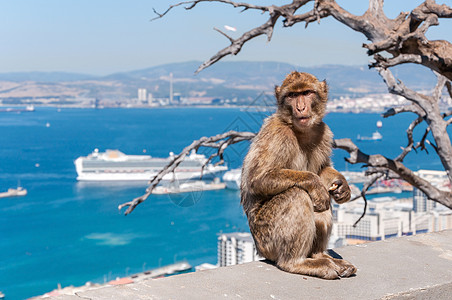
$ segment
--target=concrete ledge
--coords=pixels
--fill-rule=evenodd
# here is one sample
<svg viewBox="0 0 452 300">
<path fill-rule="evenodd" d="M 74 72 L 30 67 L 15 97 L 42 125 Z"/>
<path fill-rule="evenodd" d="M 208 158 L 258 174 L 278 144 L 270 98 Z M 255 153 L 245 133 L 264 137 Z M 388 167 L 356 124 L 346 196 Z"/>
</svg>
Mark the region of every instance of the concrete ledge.
<svg viewBox="0 0 452 300">
<path fill-rule="evenodd" d="M 452 230 L 393 239 L 354 246 L 349 246 L 335 250 L 335 252 L 357 266 L 358 270 L 356 277 L 330 281 L 306 276 L 291 274 L 281 271 L 271 264 L 264 262 L 258 262 L 174 276 L 166 278 L 147 280 L 138 283 L 106 287 L 79 293 L 75 296 L 60 296 L 55 299 L 207 299 L 346 299 L 452 299 Z"/>
</svg>

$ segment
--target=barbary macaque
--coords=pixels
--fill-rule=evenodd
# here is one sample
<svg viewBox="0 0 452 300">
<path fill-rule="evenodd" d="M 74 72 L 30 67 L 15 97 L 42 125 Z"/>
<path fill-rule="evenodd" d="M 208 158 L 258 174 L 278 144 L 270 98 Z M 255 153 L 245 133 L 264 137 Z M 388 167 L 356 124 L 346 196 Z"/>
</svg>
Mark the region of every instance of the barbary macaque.
<svg viewBox="0 0 452 300">
<path fill-rule="evenodd" d="M 341 204 L 350 200 L 351 193 L 345 177 L 333 168 L 330 158 L 332 150 L 332 132 L 322 120 L 325 114 L 328 91 L 326 81 L 319 82 L 316 77 L 308 73 L 292 72 L 285 79 L 280 87 L 275 86 L 275 94 L 277 102 L 277 111 L 266 120 L 252 143 L 243 163 L 241 187 L 241 203 L 248 219 L 250 230 L 254 239 L 258 253 L 265 258 L 273 262 L 282 270 L 293 273 L 315 276 L 326 279 L 333 279 L 350 276 L 356 273 L 356 268 L 347 261 L 334 258 L 325 253 L 332 226 L 331 198 Z"/>
</svg>

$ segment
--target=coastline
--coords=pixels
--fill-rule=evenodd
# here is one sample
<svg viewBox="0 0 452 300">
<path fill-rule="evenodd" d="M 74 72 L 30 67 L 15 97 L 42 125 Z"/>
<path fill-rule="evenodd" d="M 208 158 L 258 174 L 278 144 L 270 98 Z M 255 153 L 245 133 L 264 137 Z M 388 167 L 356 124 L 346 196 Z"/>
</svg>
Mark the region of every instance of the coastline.
<svg viewBox="0 0 452 300">
<path fill-rule="evenodd" d="M 35 105 L 35 109 L 44 108 L 67 109 L 93 109 L 97 110 L 110 109 L 122 109 L 126 110 L 135 109 L 161 110 L 182 109 L 226 109 L 224 110 L 232 109 L 236 109 L 244 111 L 255 110 L 259 112 L 276 110 L 276 106 L 260 106 L 238 105 L 234 106 L 230 105 L 182 105 L 160 106 L 140 106 L 136 105 L 132 106 L 114 106 L 96 107 L 81 105 L 54 105 L 44 104 L 42 105 Z M 357 108 L 345 110 L 343 109 L 331 109 L 333 110 L 327 108 L 327 113 L 356 114 L 382 114 L 386 111 L 382 110 L 370 110 Z M 23 108 L 25 105 L 6 105 L 0 103 L 0 108 Z M 6 113 L 10 111 L 0 111 L 0 113 Z M 21 113 L 16 111 L 12 111 L 9 113 Z"/>
</svg>

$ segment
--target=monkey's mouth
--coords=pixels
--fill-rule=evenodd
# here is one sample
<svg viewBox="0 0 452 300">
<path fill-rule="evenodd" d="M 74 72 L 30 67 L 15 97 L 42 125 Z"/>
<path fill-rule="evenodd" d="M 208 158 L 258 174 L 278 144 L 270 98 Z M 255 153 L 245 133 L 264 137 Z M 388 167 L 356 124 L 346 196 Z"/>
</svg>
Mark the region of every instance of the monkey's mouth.
<svg viewBox="0 0 452 300">
<path fill-rule="evenodd" d="M 307 125 L 309 122 L 311 118 L 310 116 L 299 116 L 301 117 L 296 117 L 296 120 L 298 124 L 303 125 Z"/>
</svg>

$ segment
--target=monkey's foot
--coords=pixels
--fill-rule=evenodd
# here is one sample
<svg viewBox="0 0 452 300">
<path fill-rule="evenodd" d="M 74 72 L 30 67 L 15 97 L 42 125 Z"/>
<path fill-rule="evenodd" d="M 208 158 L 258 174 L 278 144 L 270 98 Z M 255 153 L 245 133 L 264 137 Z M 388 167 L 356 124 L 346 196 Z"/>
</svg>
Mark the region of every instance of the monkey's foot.
<svg viewBox="0 0 452 300">
<path fill-rule="evenodd" d="M 314 276 L 330 280 L 339 279 L 347 274 L 347 268 L 345 268 L 341 265 L 335 263 L 332 259 L 326 258 L 308 258 L 301 261 L 292 260 L 288 261 L 282 264 L 277 262 L 278 267 L 288 272 L 293 273 L 305 275 Z"/>
<path fill-rule="evenodd" d="M 340 259 L 334 258 L 327 254 L 323 252 L 319 252 L 321 253 L 317 253 L 313 254 L 313 258 L 316 259 L 326 259 L 331 262 L 331 267 L 337 274 L 340 278 L 349 277 L 356 273 L 357 272 L 357 268 L 349 262 L 343 259 Z"/>
<path fill-rule="evenodd" d="M 334 263 L 336 266 L 336 271 L 337 271 L 339 276 L 342 277 L 349 277 L 357 272 L 357 270 L 355 266 L 348 262 L 344 260 L 340 259 L 333 259 Z"/>
<path fill-rule="evenodd" d="M 332 267 L 334 268 L 329 268 L 329 269 L 325 271 L 325 273 L 320 275 L 319 277 L 325 279 L 332 280 L 336 279 L 340 279 L 341 277 L 338 271 L 337 269 L 336 271 L 336 267 Z"/>
</svg>

